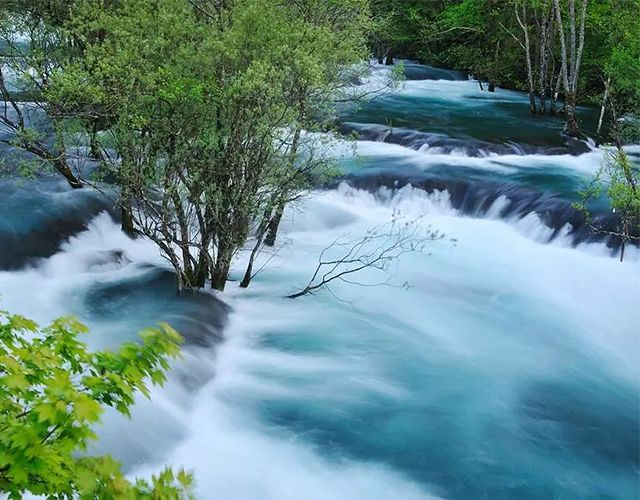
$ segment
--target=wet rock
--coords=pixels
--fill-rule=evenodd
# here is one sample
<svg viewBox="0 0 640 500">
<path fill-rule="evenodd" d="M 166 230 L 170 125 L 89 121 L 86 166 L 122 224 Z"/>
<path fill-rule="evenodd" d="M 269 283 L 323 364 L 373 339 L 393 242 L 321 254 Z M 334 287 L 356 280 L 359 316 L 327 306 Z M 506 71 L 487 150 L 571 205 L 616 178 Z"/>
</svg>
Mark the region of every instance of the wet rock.
<svg viewBox="0 0 640 500">
<path fill-rule="evenodd" d="M 95 283 L 83 296 L 85 315 L 91 320 L 103 323 L 113 322 L 117 323 L 122 322 L 140 329 L 162 322 L 168 323 L 184 337 L 186 344 L 202 347 L 209 347 L 221 341 L 230 309 L 227 305 L 213 295 L 204 291 L 186 292 L 177 296 L 174 273 L 166 269 L 148 265 L 132 269 L 131 276 L 117 282 Z"/>
</svg>

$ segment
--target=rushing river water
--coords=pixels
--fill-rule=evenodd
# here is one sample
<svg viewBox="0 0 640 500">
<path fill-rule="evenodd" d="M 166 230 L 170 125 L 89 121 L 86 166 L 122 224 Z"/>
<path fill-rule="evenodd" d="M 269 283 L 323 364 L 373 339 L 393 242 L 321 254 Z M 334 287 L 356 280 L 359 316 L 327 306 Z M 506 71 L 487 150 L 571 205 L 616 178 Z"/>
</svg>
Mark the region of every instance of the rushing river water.
<svg viewBox="0 0 640 500">
<path fill-rule="evenodd" d="M 157 320 L 167 320 L 186 335 L 185 357 L 173 369 L 168 386 L 136 406 L 132 422 L 110 413 L 99 430 L 101 440 L 92 451 L 113 453 L 133 476 L 149 474 L 166 464 L 181 465 L 195 472 L 198 498 L 252 500 L 467 499 L 638 498 L 640 458 L 640 268 L 637 248 L 630 249 L 623 264 L 615 257 L 615 243 L 593 238 L 571 206 L 584 182 L 597 170 L 606 153 L 587 144 L 562 140 L 560 119 L 529 117 L 526 96 L 513 91 L 481 92 L 477 83 L 454 72 L 409 64 L 404 88 L 356 108 L 343 110 L 344 130 L 357 133 L 356 157 L 344 156 L 344 179 L 330 189 L 316 192 L 288 212 L 283 225 L 283 246 L 248 291 L 240 292 L 232 282 L 223 300 L 175 298 L 171 276 L 153 244 L 124 237 L 96 194 L 71 192 L 55 179 L 0 185 L 0 265 L 1 307 L 45 321 L 74 312 L 94 329 L 86 340 L 94 347 L 114 346 Z M 281 297 L 306 283 L 323 248 L 342 235 L 357 236 L 399 214 L 445 232 L 447 238 L 428 244 L 428 251 L 404 256 L 393 280 L 406 287 L 361 287 L 338 283 L 332 291 L 292 301 Z M 380 279 L 373 270 L 359 279 L 366 283 Z M 592 112 L 581 110 L 588 127 Z M 375 67 L 374 79 L 388 70 Z"/>
</svg>

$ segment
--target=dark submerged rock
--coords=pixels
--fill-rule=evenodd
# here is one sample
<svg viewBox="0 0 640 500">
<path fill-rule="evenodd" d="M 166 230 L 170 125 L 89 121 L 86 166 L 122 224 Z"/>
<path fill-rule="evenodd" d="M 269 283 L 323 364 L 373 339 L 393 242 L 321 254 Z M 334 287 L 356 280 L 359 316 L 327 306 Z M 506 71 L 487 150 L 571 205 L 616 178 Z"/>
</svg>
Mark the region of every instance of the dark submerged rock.
<svg viewBox="0 0 640 500">
<path fill-rule="evenodd" d="M 129 322 L 133 321 L 143 327 L 163 322 L 168 323 L 184 337 L 186 344 L 201 347 L 211 347 L 222 340 L 230 308 L 212 294 L 205 291 L 185 292 L 179 295 L 176 292 L 175 274 L 169 270 L 149 265 L 140 267 L 132 272 L 133 276 L 117 282 L 95 283 L 86 292 L 83 298 L 85 314 L 92 320 L 101 322 L 118 321 L 124 318 Z"/>
<path fill-rule="evenodd" d="M 117 221 L 118 215 L 113 206 L 108 200 L 90 189 L 72 190 L 61 181 L 49 180 L 39 180 L 5 181 L 0 184 L 0 270 L 13 270 L 21 268 L 41 258 L 49 257 L 58 251 L 62 243 L 70 237 L 86 229 L 89 222 L 100 213 L 106 211 Z"/>
<path fill-rule="evenodd" d="M 400 145 L 415 150 L 432 150 L 444 154 L 459 152 L 471 157 L 485 157 L 492 154 L 499 155 L 527 155 L 536 154 L 553 155 L 570 154 L 576 156 L 587 152 L 591 149 L 584 141 L 567 136 L 562 135 L 563 146 L 536 146 L 528 144 L 511 142 L 492 142 L 475 139 L 468 137 L 456 138 L 440 133 L 423 132 L 409 129 L 390 127 L 378 124 L 367 124 L 347 122 L 341 124 L 339 130 L 342 135 L 355 135 L 356 139 Z"/>
</svg>

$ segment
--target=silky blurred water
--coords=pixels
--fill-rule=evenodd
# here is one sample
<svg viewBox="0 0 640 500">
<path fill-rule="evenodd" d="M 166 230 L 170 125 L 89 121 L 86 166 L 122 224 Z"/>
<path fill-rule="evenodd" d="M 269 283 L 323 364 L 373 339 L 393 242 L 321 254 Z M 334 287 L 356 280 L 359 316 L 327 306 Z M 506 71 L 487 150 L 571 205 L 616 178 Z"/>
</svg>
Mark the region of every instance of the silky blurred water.
<svg viewBox="0 0 640 500">
<path fill-rule="evenodd" d="M 529 118 L 526 96 L 506 90 L 490 95 L 459 75 L 411 65 L 409 76 L 447 80 L 411 80 L 394 94 L 349 111 L 348 121 L 441 133 L 458 141 L 456 150 L 435 150 L 431 144 L 395 144 L 373 137 L 356 142 L 356 158 L 345 153 L 342 165 L 348 180 L 316 193 L 287 210 L 276 255 L 263 254 L 268 264 L 248 290 L 240 291 L 233 280 L 220 298 L 232 309 L 211 301 L 176 299 L 166 265 L 150 242 L 127 239 L 107 214 L 92 219 L 85 230 L 68 240 L 55 255 L 0 274 L 1 306 L 44 322 L 60 314 L 76 313 L 93 328 L 88 343 L 95 347 L 115 346 L 155 320 L 166 319 L 189 335 L 184 359 L 174 366 L 168 386 L 136 406 L 131 422 L 109 413 L 99 431 L 102 440 L 90 451 L 113 453 L 132 475 L 147 475 L 167 464 L 184 466 L 195 473 L 198 499 L 461 499 L 638 498 L 640 458 L 640 268 L 637 249 L 629 249 L 627 262 L 620 263 L 606 242 L 574 237 L 570 204 L 582 184 L 597 170 L 607 152 L 597 149 L 527 152 L 529 147 L 566 148 L 558 119 Z M 424 252 L 403 256 L 388 286 L 369 287 L 338 283 L 325 292 L 295 300 L 283 298 L 307 283 L 322 249 L 338 238 L 353 239 L 399 215 L 423 228 L 438 228 L 447 238 L 429 243 Z M 29 210 L 26 199 L 1 205 L 4 228 L 46 226 L 50 212 Z M 495 145 L 517 144 L 508 154 L 485 151 L 479 140 Z M 357 278 L 363 286 L 387 279 L 371 269 Z M 242 255 L 231 276 L 234 281 L 241 276 Z"/>
</svg>

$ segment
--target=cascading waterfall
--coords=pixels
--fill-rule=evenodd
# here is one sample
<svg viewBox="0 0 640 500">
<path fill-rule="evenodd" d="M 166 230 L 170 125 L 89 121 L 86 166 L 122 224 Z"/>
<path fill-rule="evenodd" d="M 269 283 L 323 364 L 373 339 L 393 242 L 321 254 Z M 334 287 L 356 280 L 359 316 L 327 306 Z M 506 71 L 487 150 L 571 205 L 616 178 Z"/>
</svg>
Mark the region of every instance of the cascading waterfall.
<svg viewBox="0 0 640 500">
<path fill-rule="evenodd" d="M 316 499 L 637 498 L 640 445 L 639 389 L 640 365 L 640 268 L 637 248 L 631 249 L 625 262 L 615 259 L 615 242 L 588 236 L 570 206 L 582 184 L 597 170 L 606 152 L 563 142 L 555 120 L 528 122 L 526 96 L 510 91 L 481 93 L 476 83 L 454 73 L 411 64 L 404 89 L 342 113 L 351 130 L 367 131 L 356 144 L 357 156 L 343 158 L 345 178 L 288 209 L 282 226 L 281 245 L 249 289 L 241 292 L 231 282 L 221 301 L 205 295 L 188 301 L 175 297 L 170 275 L 152 243 L 126 238 L 93 198 L 45 187 L 28 195 L 4 186 L 15 198 L 0 207 L 2 221 L 24 217 L 22 229 L 0 227 L 0 239 L 51 240 L 47 227 L 56 227 L 57 215 L 50 210 L 34 211 L 28 205 L 75 207 L 84 207 L 83 221 L 69 229 L 67 242 L 25 246 L 16 262 L 4 262 L 0 277 L 1 307 L 43 321 L 72 312 L 91 325 L 90 346 L 111 346 L 134 337 L 139 328 L 167 319 L 188 338 L 184 357 L 172 370 L 168 386 L 136 405 L 131 422 L 109 412 L 98 431 L 101 438 L 92 451 L 113 453 L 132 475 L 147 475 L 170 463 L 194 470 L 198 498 L 287 500 Z M 323 248 L 340 236 L 355 238 L 397 214 L 444 232 L 448 238 L 429 243 L 427 251 L 404 256 L 389 286 L 371 287 L 337 283 L 331 292 L 292 301 L 282 297 L 306 284 Z M 379 281 L 378 271 L 369 270 L 357 278 L 362 285 Z M 492 112 L 497 121 L 481 123 Z"/>
</svg>

